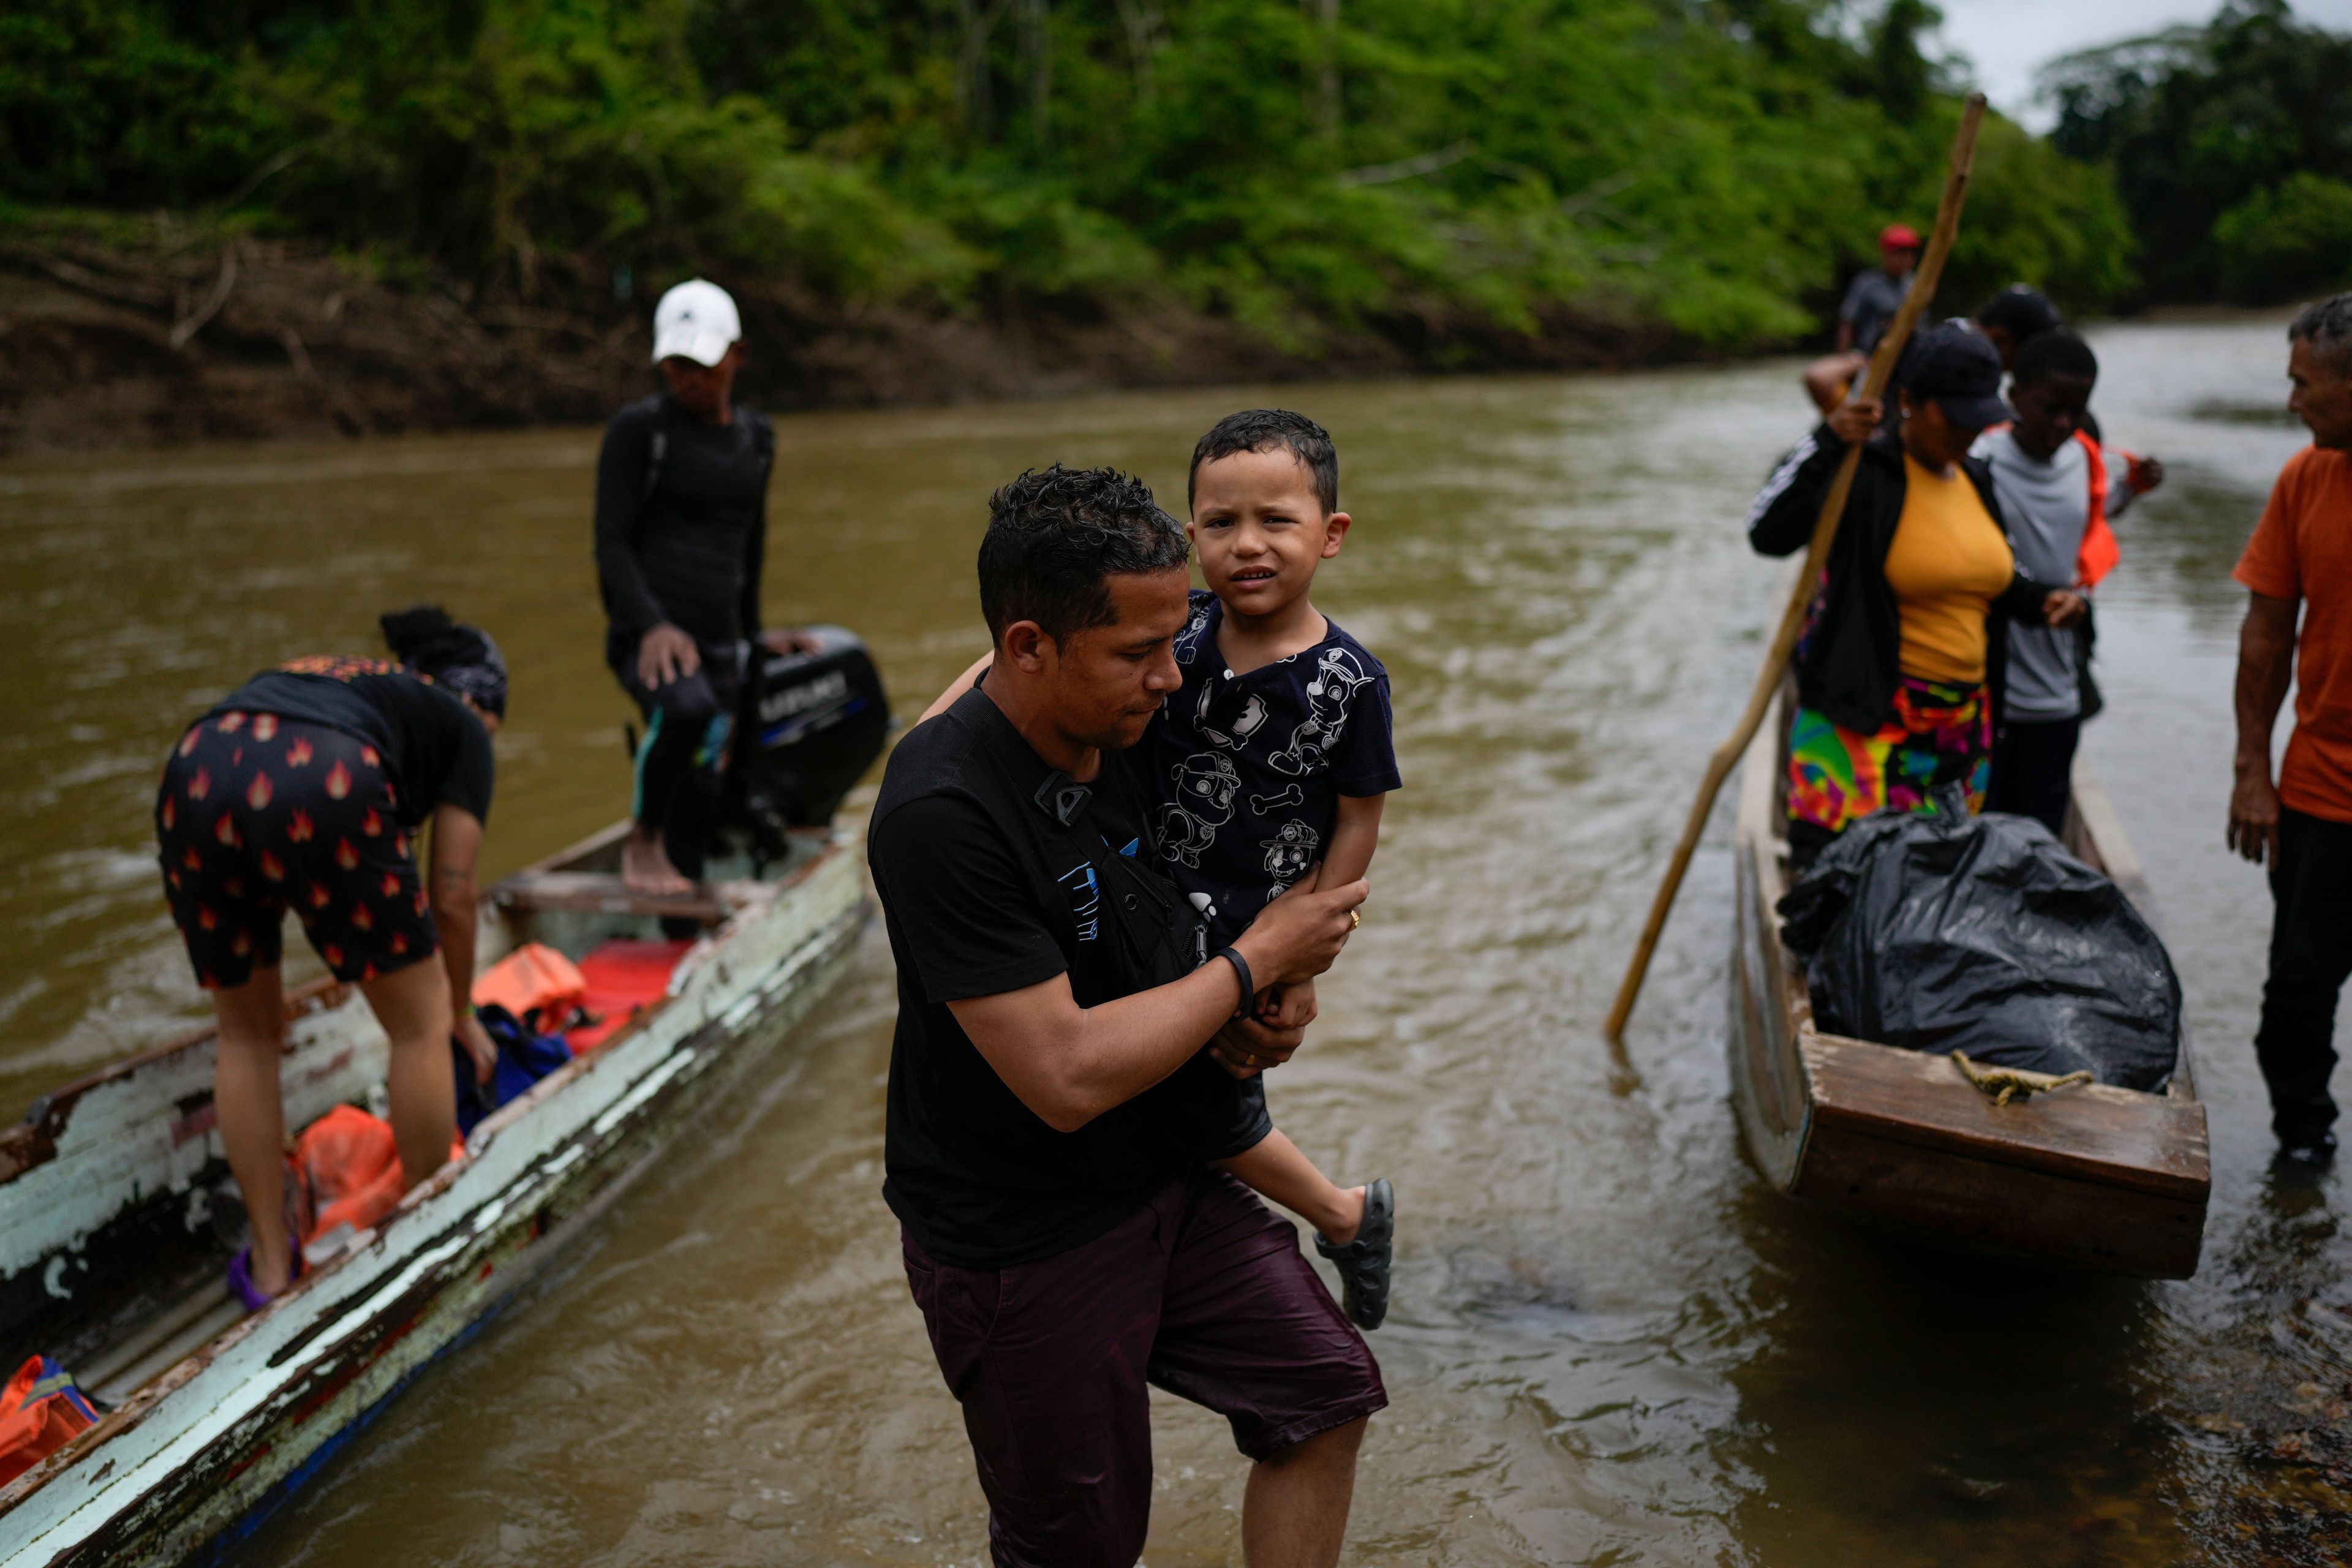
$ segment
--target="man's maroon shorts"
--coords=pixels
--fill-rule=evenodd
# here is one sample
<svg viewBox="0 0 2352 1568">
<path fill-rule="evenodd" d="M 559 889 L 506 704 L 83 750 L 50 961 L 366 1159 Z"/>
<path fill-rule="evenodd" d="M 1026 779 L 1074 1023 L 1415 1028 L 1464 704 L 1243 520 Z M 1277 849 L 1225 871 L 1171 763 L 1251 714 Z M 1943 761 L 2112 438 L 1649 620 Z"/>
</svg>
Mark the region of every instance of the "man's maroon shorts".
<svg viewBox="0 0 2352 1568">
<path fill-rule="evenodd" d="M 1242 1453 L 1256 1460 L 1385 1407 L 1386 1394 L 1373 1356 L 1301 1253 L 1296 1230 L 1229 1174 L 1205 1168 L 1167 1183 L 1142 1209 L 1095 1241 L 1043 1260 L 993 1271 L 936 1264 L 910 1237 L 904 1238 L 905 1267 L 947 1384 L 961 1403 L 991 1513 L 992 1555 L 1001 1568 L 1132 1568 L 1145 1545 L 1151 1481 L 1147 1382 L 1226 1415 Z"/>
</svg>

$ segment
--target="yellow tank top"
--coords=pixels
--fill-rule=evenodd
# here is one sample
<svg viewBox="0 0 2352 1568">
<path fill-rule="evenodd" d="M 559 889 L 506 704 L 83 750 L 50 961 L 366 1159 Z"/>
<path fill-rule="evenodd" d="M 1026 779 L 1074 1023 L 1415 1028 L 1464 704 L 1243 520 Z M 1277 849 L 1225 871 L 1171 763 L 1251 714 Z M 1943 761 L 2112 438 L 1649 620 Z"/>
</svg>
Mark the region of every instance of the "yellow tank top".
<svg viewBox="0 0 2352 1568">
<path fill-rule="evenodd" d="M 1987 647 L 1985 619 L 1990 603 L 2010 586 L 2014 570 L 2011 550 L 1969 479 L 1956 468 L 1948 478 L 1929 472 L 1906 451 L 1906 496 L 1883 570 L 1898 601 L 1900 622 L 1900 668 L 1906 676 L 1958 685 L 1974 685 L 1985 679 Z"/>
</svg>

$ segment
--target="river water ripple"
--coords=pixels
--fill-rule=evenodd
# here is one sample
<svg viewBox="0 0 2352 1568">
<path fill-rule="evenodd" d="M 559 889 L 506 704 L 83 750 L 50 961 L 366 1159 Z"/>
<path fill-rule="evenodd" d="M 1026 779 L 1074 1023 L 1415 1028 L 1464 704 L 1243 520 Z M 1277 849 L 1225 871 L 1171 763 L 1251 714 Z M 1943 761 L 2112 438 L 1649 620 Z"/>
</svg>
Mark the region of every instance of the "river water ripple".
<svg viewBox="0 0 2352 1568">
<path fill-rule="evenodd" d="M 2103 1564 L 2338 1560 L 2352 1549 L 2352 1256 L 2335 1218 L 2345 1187 L 2276 1184 L 2250 1046 L 2269 910 L 2261 878 L 2222 850 L 2238 594 L 2226 574 L 2299 429 L 2283 420 L 2283 334 L 2267 320 L 2101 330 L 2109 438 L 2165 458 L 2173 479 L 2121 528 L 2127 559 L 2101 598 L 2106 714 L 2086 741 L 2143 855 L 2186 988 L 2213 1129 L 2216 1192 L 2200 1275 L 2160 1286 L 2037 1276 L 1864 1237 L 1775 1198 L 1741 1161 L 1726 1098 L 1728 805 L 1697 857 L 1617 1072 L 1596 1032 L 1705 755 L 1738 711 L 1787 572 L 1748 552 L 1738 522 L 1761 476 L 1805 423 L 1791 363 L 1629 374 L 1241 389 L 782 421 L 768 588 L 772 617 L 840 619 L 872 639 L 901 711 L 913 711 L 982 645 L 970 564 L 988 489 L 1030 463 L 1118 463 L 1181 502 L 1183 454 L 1216 415 L 1264 399 L 1305 408 L 1335 431 L 1356 531 L 1318 597 L 1391 667 L 1405 790 L 1391 805 L 1364 930 L 1328 984 L 1318 1037 L 1271 1084 L 1280 1123 L 1343 1180 L 1391 1175 L 1402 1203 L 1396 1309 L 1375 1340 L 1395 1403 L 1368 1442 L 1348 1561 L 1360 1563 Z M 975 1564 L 985 1561 L 983 1512 L 957 1415 L 932 1366 L 878 1191 L 892 977 L 877 928 L 835 996 L 553 1276 L 432 1371 L 242 1552 L 249 1563 Z M 255 668 L 299 653 L 370 648 L 376 612 L 428 595 L 499 635 L 516 681 L 488 847 L 493 872 L 550 852 L 624 810 L 623 702 L 604 670 L 586 519 L 595 433 L 569 431 L 0 463 L 1 610 L 16 649 L 0 728 L 0 1104 L 135 1049 L 202 1011 L 161 910 L 147 824 L 155 769 L 184 719 Z M 1234 1562 L 1242 1466 L 1213 1416 L 1160 1398 L 1152 1568 Z"/>
</svg>

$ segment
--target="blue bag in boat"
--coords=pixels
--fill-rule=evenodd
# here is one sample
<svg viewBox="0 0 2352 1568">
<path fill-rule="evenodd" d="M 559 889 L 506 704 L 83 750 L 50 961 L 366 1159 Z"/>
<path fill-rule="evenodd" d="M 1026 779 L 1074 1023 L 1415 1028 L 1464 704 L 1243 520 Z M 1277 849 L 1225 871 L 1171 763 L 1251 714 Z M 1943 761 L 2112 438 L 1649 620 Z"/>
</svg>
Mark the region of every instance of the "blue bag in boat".
<svg viewBox="0 0 2352 1568">
<path fill-rule="evenodd" d="M 571 1051 L 562 1036 L 538 1033 L 503 1006 L 491 1005 L 479 1007 L 476 1016 L 499 1051 L 492 1080 L 485 1085 L 477 1079 L 471 1059 L 461 1045 L 452 1039 L 453 1065 L 457 1086 L 458 1132 L 465 1137 L 487 1115 L 529 1090 L 535 1083 L 571 1061 Z"/>
</svg>

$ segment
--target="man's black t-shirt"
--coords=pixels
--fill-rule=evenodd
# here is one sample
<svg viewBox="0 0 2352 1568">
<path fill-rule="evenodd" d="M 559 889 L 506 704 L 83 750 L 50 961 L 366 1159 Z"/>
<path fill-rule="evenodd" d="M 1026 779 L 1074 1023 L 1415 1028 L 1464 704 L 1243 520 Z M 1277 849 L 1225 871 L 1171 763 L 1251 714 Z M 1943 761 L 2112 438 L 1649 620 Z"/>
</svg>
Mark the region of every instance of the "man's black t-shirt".
<svg viewBox="0 0 2352 1568">
<path fill-rule="evenodd" d="M 213 714 L 241 711 L 320 724 L 353 736 L 378 749 L 394 786 L 395 816 L 408 828 L 421 826 L 438 803 L 447 800 L 486 824 L 494 785 L 494 758 L 488 731 L 458 697 L 404 667 L 377 659 L 320 655 L 257 675 L 215 707 Z"/>
<path fill-rule="evenodd" d="M 712 426 L 689 416 L 666 394 L 629 404 L 609 422 L 599 457 L 594 533 L 601 589 L 610 622 L 607 657 L 615 660 L 633 653 L 645 632 L 659 623 L 674 624 L 703 644 L 727 644 L 752 637 L 761 629 L 760 594 L 766 530 L 766 492 L 774 441 L 769 421 L 755 410 L 738 406 L 729 426 Z M 656 485 L 648 495 L 646 488 L 656 435 L 665 446 Z"/>
<path fill-rule="evenodd" d="M 915 728 L 892 752 L 868 836 L 868 855 L 898 970 L 899 1006 L 888 1084 L 885 1198 L 924 1250 L 940 1262 L 976 1269 L 1011 1267 L 1084 1245 L 1134 1211 L 1184 1159 L 1166 1136 L 1165 1082 L 1069 1133 L 1057 1132 L 1020 1102 L 956 1023 L 948 1002 L 1023 989 L 1066 973 L 1077 1005 L 1089 1008 L 1140 988 L 1118 956 L 1108 901 L 1122 896 L 1105 870 L 1111 857 L 1146 854 L 1146 800 L 1128 754 L 1107 754 L 1085 809 L 1066 826 L 1034 799 L 1051 772 L 983 690 L 971 690 L 945 713 Z"/>
</svg>

